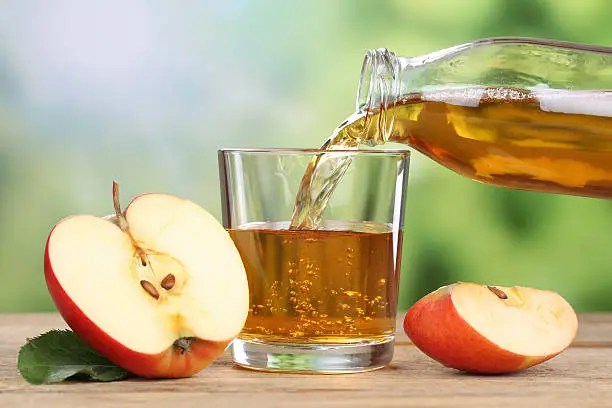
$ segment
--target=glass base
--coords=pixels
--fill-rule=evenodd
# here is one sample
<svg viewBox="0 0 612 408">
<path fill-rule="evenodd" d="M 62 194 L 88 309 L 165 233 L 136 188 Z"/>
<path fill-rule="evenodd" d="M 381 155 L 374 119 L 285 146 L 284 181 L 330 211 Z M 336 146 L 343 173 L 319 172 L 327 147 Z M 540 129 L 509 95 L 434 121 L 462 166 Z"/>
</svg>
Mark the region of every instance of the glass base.
<svg viewBox="0 0 612 408">
<path fill-rule="evenodd" d="M 382 368 L 389 364 L 392 360 L 394 348 L 394 339 L 390 337 L 389 341 L 341 345 L 335 344 L 305 344 L 261 343 L 236 339 L 232 343 L 233 360 L 240 366 L 253 370 L 329 374 L 353 373 L 370 371 Z"/>
</svg>

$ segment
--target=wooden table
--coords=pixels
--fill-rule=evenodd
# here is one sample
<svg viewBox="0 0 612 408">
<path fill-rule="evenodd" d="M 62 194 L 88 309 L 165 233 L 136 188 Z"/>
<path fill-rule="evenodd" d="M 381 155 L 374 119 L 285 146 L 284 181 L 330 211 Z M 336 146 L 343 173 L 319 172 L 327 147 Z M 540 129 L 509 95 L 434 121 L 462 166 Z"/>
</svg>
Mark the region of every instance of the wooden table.
<svg viewBox="0 0 612 408">
<path fill-rule="evenodd" d="M 463 374 L 446 368 L 431 360 L 409 343 L 405 335 L 399 334 L 394 361 L 389 368 L 369 373 L 342 375 L 309 375 L 266 373 L 255 372 L 235 367 L 227 354 L 197 376 L 188 379 L 156 381 L 148 380 L 134 380 L 109 383 L 66 383 L 51 385 L 32 386 L 20 377 L 16 368 L 17 351 L 26 337 L 31 337 L 52 328 L 64 328 L 65 324 L 57 314 L 31 314 L 27 315 L 0 315 L 0 408 L 28 407 L 51 408 L 81 407 L 86 408 L 109 407 L 236 407 L 240 408 L 293 406 L 302 407 L 469 407 L 477 406 L 496 407 L 612 407 L 612 314 L 581 315 L 579 334 L 573 346 L 555 359 L 517 374 L 501 376 L 479 376 Z"/>
</svg>

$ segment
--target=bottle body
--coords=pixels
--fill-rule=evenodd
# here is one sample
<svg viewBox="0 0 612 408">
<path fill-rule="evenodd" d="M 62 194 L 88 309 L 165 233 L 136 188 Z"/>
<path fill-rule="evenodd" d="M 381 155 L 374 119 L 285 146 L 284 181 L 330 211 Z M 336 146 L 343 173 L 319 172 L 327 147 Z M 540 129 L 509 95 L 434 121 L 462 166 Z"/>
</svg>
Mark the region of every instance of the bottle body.
<svg viewBox="0 0 612 408">
<path fill-rule="evenodd" d="M 327 148 L 336 146 L 350 148 L 363 144 L 378 145 L 390 142 L 402 143 L 418 150 L 451 170 L 478 181 L 509 188 L 596 197 L 612 197 L 612 49 L 531 39 L 497 38 L 457 46 L 425 56 L 413 58 L 398 57 L 384 49 L 369 51 L 364 61 L 357 100 L 357 112 L 338 128 L 326 143 Z"/>
</svg>

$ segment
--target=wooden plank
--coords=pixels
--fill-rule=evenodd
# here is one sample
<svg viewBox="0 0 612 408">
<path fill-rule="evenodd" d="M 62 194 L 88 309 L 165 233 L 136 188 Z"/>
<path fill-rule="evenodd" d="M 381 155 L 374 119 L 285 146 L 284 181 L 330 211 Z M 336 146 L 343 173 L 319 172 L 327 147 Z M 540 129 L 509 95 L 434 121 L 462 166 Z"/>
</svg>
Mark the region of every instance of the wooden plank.
<svg viewBox="0 0 612 408">
<path fill-rule="evenodd" d="M 18 407 L 23 402 L 51 408 L 82 405 L 92 408 L 108 405 L 129 407 L 147 401 L 157 407 L 171 407 L 204 404 L 208 407 L 219 406 L 234 406 L 248 401 L 250 407 L 280 407 L 290 402 L 297 406 L 349 406 L 353 407 L 372 406 L 471 406 L 516 404 L 520 406 L 537 403 L 549 406 L 584 406 L 584 404 L 608 401 L 612 398 L 612 375 L 608 365 L 600 362 L 612 360 L 612 349 L 571 349 L 552 361 L 511 376 L 478 376 L 466 375 L 444 368 L 428 359 L 411 346 L 400 346 L 394 363 L 389 368 L 371 373 L 339 376 L 310 376 L 252 372 L 233 367 L 227 356 L 194 378 L 168 381 L 129 381 L 104 384 L 89 384 L 77 383 L 32 387 L 16 376 L 1 381 L 0 402 L 2 407 Z"/>
<path fill-rule="evenodd" d="M 574 346 L 597 347 L 603 346 L 612 347 L 612 314 L 598 313 L 600 314 L 586 314 L 580 315 L 579 322 L 579 329 L 577 337 L 574 343 Z"/>
<path fill-rule="evenodd" d="M 429 359 L 400 337 L 394 361 L 389 368 L 369 373 L 331 376 L 266 373 L 255 372 L 234 367 L 228 353 L 197 376 L 187 379 L 162 381 L 134 380 L 106 384 L 88 383 L 67 383 L 54 385 L 32 386 L 19 377 L 16 368 L 16 352 L 25 339 L 52 328 L 66 327 L 56 314 L 46 315 L 18 315 L 0 316 L 0 407 L 19 407 L 24 406 L 58 408 L 83 405 L 92 408 L 108 406 L 132 407 L 145 405 L 158 407 L 211 406 L 283 407 L 290 403 L 294 406 L 349 407 L 381 406 L 390 407 L 435 407 L 500 406 L 508 404 L 568 407 L 583 406 L 603 406 L 612 399 L 612 348 L 573 347 L 551 361 L 517 374 L 504 376 L 482 376 L 466 375 L 444 367 Z M 580 342 L 608 342 L 612 337 L 612 315 L 581 315 Z"/>
</svg>

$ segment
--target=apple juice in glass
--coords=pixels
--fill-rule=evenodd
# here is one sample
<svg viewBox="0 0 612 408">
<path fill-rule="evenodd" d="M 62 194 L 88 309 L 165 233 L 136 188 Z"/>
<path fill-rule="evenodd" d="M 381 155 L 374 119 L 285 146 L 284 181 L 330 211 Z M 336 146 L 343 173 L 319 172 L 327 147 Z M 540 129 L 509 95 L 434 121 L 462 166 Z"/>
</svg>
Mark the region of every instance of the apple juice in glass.
<svg viewBox="0 0 612 408">
<path fill-rule="evenodd" d="M 398 284 L 403 226 L 404 197 L 408 168 L 408 151 L 335 151 L 268 149 L 253 150 L 225 149 L 219 152 L 222 185 L 223 221 L 241 255 L 249 280 L 250 308 L 246 323 L 233 346 L 234 362 L 252 369 L 334 373 L 366 371 L 384 367 L 392 359 L 397 307 Z M 351 158 L 352 162 L 328 203 L 325 215 L 317 229 L 302 230 L 291 228 L 290 223 L 296 195 L 305 171 L 314 157 L 333 161 L 338 155 Z"/>
<path fill-rule="evenodd" d="M 242 332 L 241 338 L 274 342 L 289 339 L 294 343 L 338 343 L 347 344 L 389 339 L 394 334 L 398 269 L 393 253 L 393 235 L 390 227 L 384 224 L 371 224 L 364 228 L 360 224 L 348 222 L 324 223 L 321 229 L 298 231 L 272 223 L 265 223 L 228 230 L 242 256 L 246 271 L 261 273 L 258 278 L 250 280 L 251 303 L 249 316 Z M 263 259 L 259 256 L 264 250 L 266 255 Z"/>
</svg>

